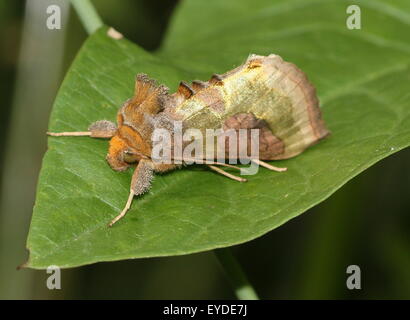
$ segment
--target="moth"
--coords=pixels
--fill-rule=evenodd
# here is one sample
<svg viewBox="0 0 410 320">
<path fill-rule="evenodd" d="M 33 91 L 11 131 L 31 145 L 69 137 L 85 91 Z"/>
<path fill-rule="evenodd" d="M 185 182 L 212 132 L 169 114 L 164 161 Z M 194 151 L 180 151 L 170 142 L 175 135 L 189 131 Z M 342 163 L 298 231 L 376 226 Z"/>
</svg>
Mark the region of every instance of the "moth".
<svg viewBox="0 0 410 320">
<path fill-rule="evenodd" d="M 163 173 L 182 166 L 177 163 L 157 163 L 151 157 L 153 147 L 152 136 L 154 131 L 159 128 L 167 128 L 171 130 L 173 121 L 181 121 L 184 128 L 236 130 L 245 129 L 259 129 L 259 158 L 250 160 L 273 171 L 285 171 L 286 169 L 273 166 L 264 161 L 292 158 L 324 138 L 329 134 L 322 119 L 317 96 L 314 87 L 303 72 L 293 64 L 285 61 L 278 55 L 272 54 L 265 56 L 251 54 L 242 65 L 221 75 L 215 74 L 206 82 L 195 80 L 190 85 L 185 82 L 181 82 L 176 92 L 170 95 L 167 86 L 159 85 L 145 74 L 137 74 L 134 95 L 121 106 L 117 114 L 117 124 L 106 120 L 94 122 L 85 132 L 63 132 L 57 133 L 47 132 L 51 136 L 85 136 L 110 139 L 108 152 L 106 159 L 112 170 L 123 171 L 135 165 L 130 186 L 130 192 L 124 210 L 109 223 L 110 227 L 124 216 L 129 209 L 134 197 L 141 195 L 149 190 L 154 173 Z M 206 158 L 202 163 L 211 169 L 232 179 L 243 182 L 247 180 L 222 170 L 218 165 L 237 168 L 238 167 Z"/>
</svg>

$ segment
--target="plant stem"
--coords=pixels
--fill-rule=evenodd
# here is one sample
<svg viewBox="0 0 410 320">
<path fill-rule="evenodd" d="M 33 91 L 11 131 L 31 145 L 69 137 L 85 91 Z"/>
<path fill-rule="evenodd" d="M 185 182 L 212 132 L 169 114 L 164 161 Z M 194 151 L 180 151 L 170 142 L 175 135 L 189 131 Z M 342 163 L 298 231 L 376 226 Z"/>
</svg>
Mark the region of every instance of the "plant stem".
<svg viewBox="0 0 410 320">
<path fill-rule="evenodd" d="M 216 256 L 225 272 L 228 277 L 238 299 L 243 300 L 257 300 L 259 299 L 254 289 L 248 280 L 245 274 L 240 265 L 234 256 L 229 248 L 220 249 L 214 250 Z"/>
<path fill-rule="evenodd" d="M 104 25 L 101 19 L 90 0 L 71 0 L 71 3 L 76 11 L 84 27 L 89 35 L 95 32 L 99 28 Z"/>
</svg>

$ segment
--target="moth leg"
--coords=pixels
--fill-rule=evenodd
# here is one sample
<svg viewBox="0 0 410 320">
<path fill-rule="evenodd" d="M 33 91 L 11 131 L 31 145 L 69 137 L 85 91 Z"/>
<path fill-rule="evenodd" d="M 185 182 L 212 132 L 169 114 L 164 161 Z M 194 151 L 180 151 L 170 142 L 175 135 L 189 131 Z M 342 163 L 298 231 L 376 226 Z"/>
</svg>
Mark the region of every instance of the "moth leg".
<svg viewBox="0 0 410 320">
<path fill-rule="evenodd" d="M 130 209 L 132 201 L 135 195 L 133 191 L 134 190 L 130 190 L 129 196 L 127 202 L 125 206 L 119 215 L 118 215 L 107 225 L 110 227 L 112 227 L 114 223 L 115 223 L 123 217 L 124 217 L 128 210 Z"/>
<path fill-rule="evenodd" d="M 236 169 L 237 170 L 241 170 L 241 168 L 237 166 L 221 162 L 203 159 L 193 158 L 186 157 L 182 158 L 174 158 L 172 159 L 178 160 L 185 161 L 183 162 L 191 161 L 197 164 L 205 164 L 210 165 L 208 164 L 223 166 Z"/>
<path fill-rule="evenodd" d="M 76 132 L 47 132 L 47 135 L 52 136 L 89 136 L 93 138 L 110 138 L 114 136 L 117 130 L 116 126 L 113 122 L 105 120 L 101 120 L 95 122 L 89 126 L 88 131 Z"/>
<path fill-rule="evenodd" d="M 131 206 L 132 201 L 134 197 L 142 194 L 149 190 L 153 176 L 153 165 L 151 161 L 146 159 L 141 159 L 138 164 L 134 171 L 131 182 L 130 191 L 128 199 L 126 204 L 124 208 L 119 215 L 114 218 L 107 226 L 111 227 L 127 213 Z"/>
<path fill-rule="evenodd" d="M 156 162 L 152 163 L 154 171 L 160 173 L 164 173 L 175 169 L 179 166 L 175 164 L 158 163 L 154 163 Z"/>
<path fill-rule="evenodd" d="M 84 132 L 47 132 L 46 134 L 50 136 L 56 136 L 54 137 L 65 136 L 91 136 L 91 132 L 87 131 L 82 131 Z"/>
<path fill-rule="evenodd" d="M 258 159 L 251 159 L 251 161 L 270 170 L 274 171 L 281 172 L 287 171 L 287 168 L 283 167 L 279 167 L 273 166 L 265 162 Z"/>
<path fill-rule="evenodd" d="M 208 165 L 221 166 L 222 166 L 235 169 L 240 171 L 241 169 L 240 167 L 233 165 L 225 163 L 215 161 L 211 161 L 205 160 L 205 162 L 204 163 Z"/>
<path fill-rule="evenodd" d="M 236 176 L 229 173 L 213 165 L 208 164 L 207 166 L 212 170 L 216 171 L 216 172 L 221 174 L 231 179 L 241 182 L 246 182 L 247 180 L 247 179 Z"/>
</svg>

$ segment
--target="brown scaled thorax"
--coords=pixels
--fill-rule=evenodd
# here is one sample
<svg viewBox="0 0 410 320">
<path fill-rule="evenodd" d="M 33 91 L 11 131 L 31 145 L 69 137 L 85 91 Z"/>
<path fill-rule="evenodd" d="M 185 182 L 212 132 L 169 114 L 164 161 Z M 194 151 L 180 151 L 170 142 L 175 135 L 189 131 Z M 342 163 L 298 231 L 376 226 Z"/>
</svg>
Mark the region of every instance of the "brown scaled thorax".
<svg viewBox="0 0 410 320">
<path fill-rule="evenodd" d="M 149 159 L 151 155 L 151 136 L 154 129 L 154 122 L 153 117 L 159 113 L 162 109 L 162 101 L 167 94 L 168 90 L 164 85 L 157 86 L 154 80 L 149 79 L 145 74 L 139 74 L 136 81 L 134 97 L 126 101 L 120 109 L 117 115 L 118 128 L 110 141 L 107 160 L 112 169 L 119 171 L 126 170 L 130 165 L 143 159 Z"/>
</svg>

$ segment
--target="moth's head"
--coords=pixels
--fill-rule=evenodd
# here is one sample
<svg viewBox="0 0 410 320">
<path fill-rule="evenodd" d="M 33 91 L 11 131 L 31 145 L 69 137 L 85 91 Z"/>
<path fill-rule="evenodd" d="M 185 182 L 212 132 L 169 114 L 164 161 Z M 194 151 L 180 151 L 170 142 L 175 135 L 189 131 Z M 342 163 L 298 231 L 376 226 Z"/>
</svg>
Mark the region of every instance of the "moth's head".
<svg viewBox="0 0 410 320">
<path fill-rule="evenodd" d="M 125 170 L 135 163 L 145 158 L 150 158 L 151 154 L 150 133 L 152 130 L 152 124 L 147 119 L 151 116 L 157 114 L 162 108 L 162 102 L 168 91 L 166 87 L 162 85 L 157 85 L 155 81 L 149 78 L 144 74 L 138 74 L 136 78 L 134 96 L 126 101 L 119 110 L 117 117 L 118 128 L 111 138 L 107 160 L 112 169 L 119 171 Z"/>
<path fill-rule="evenodd" d="M 118 129 L 115 135 L 111 139 L 109 143 L 109 150 L 106 159 L 112 169 L 118 171 L 123 171 L 127 169 L 132 165 L 145 158 L 145 159 L 149 158 L 150 154 L 150 147 L 144 141 L 139 133 L 132 128 L 125 125 L 121 125 Z"/>
</svg>

